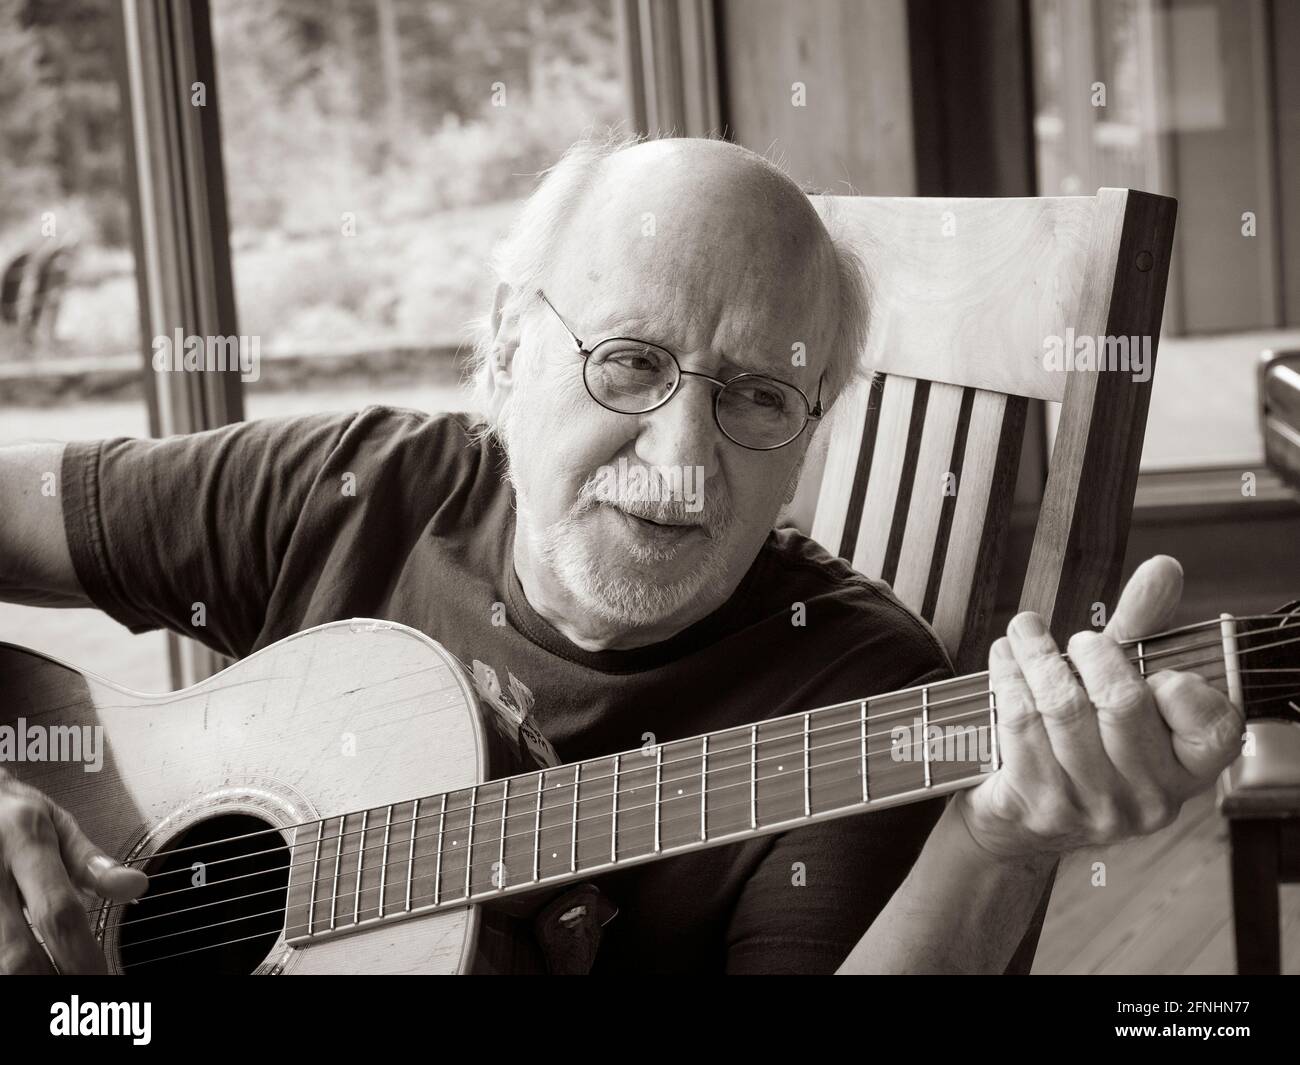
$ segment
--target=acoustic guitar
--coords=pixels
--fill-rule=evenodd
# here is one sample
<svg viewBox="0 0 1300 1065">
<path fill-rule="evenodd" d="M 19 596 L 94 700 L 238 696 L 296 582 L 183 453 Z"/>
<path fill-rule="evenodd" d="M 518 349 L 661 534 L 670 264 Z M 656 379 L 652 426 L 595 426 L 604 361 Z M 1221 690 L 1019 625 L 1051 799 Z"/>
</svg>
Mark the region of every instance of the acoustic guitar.
<svg viewBox="0 0 1300 1065">
<path fill-rule="evenodd" d="M 67 809 L 97 845 L 150 876 L 148 893 L 128 905 L 86 897 L 88 913 L 113 973 L 464 973 L 553 968 L 532 933 L 540 907 L 604 872 L 971 787 L 999 766 L 996 702 L 982 673 L 564 765 L 515 702 L 424 634 L 399 624 L 355 619 L 322 625 L 271 645 L 197 685 L 166 696 L 136 693 L 32 651 L 0 643 L 0 763 Z M 1300 731 L 1300 604 L 1290 604 L 1275 614 L 1207 621 L 1129 643 L 1126 651 L 1143 675 L 1162 669 L 1195 670 L 1225 691 L 1256 727 L 1293 746 Z M 564 918 L 580 913 L 593 896 L 579 894 Z"/>
</svg>

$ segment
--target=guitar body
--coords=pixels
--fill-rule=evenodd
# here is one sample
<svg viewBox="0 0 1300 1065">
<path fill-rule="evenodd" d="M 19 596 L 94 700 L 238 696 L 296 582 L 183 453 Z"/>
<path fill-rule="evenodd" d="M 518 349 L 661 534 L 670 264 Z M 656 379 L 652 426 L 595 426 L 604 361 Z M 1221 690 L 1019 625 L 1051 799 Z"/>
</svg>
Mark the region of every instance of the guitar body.
<svg viewBox="0 0 1300 1065">
<path fill-rule="evenodd" d="M 221 878 L 217 867 L 252 869 L 262 860 L 287 866 L 293 826 L 468 786 L 516 771 L 519 763 L 490 722 L 464 670 L 440 645 L 415 630 L 386 622 L 354 621 L 329 624 L 284 639 L 183 692 L 157 696 L 135 693 L 22 648 L 0 644 L 0 722 L 28 735 L 57 728 L 101 728 L 100 769 L 86 772 L 89 762 L 4 760 L 5 768 L 67 808 L 90 838 L 107 852 L 154 875 L 162 860 L 148 856 L 185 847 L 170 883 L 188 889 L 198 876 Z M 145 905 L 114 906 L 88 898 L 88 908 L 113 972 L 131 972 L 137 959 L 194 972 L 442 974 L 536 968 L 539 960 L 513 933 L 513 918 L 472 905 L 379 925 L 303 947 L 287 945 L 283 934 L 284 892 L 227 889 L 225 895 L 244 895 L 241 911 L 219 906 L 138 920 Z M 223 941 L 237 939 L 228 928 L 269 930 L 227 947 L 172 951 L 195 941 L 193 928 L 212 924 Z M 250 888 L 268 882 L 264 874 L 245 874 Z M 232 860 L 230 836 L 243 856 Z"/>
</svg>

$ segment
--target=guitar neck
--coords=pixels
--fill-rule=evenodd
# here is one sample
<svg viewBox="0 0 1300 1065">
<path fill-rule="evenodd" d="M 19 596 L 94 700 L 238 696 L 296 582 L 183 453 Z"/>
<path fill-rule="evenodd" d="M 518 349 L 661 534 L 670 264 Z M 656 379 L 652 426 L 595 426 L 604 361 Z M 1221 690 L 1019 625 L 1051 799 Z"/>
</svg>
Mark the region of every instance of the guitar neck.
<svg viewBox="0 0 1300 1065">
<path fill-rule="evenodd" d="M 355 928 L 575 881 L 615 869 L 879 808 L 913 802 L 975 785 L 1001 764 L 997 740 L 997 708 L 986 671 L 585 761 L 562 765 L 299 826 L 294 837 L 285 938 L 301 943 Z M 1143 676 L 1165 669 L 1196 671 L 1240 700 L 1235 645 L 1229 629 L 1214 621 L 1127 644 L 1128 655 Z"/>
</svg>

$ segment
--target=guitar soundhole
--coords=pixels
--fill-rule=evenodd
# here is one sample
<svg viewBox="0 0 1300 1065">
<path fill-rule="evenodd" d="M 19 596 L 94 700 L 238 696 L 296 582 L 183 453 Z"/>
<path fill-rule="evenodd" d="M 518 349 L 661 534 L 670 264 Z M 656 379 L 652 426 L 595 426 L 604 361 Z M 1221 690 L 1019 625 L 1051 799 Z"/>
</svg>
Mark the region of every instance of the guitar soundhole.
<svg viewBox="0 0 1300 1065">
<path fill-rule="evenodd" d="M 174 972 L 209 974 L 250 974 L 267 956 L 283 926 L 291 853 L 282 836 L 261 818 L 243 814 L 225 814 L 197 823 L 159 848 L 159 857 L 145 869 L 150 875 L 150 890 L 137 903 L 124 907 L 120 935 L 120 960 L 123 970 L 162 976 Z"/>
</svg>

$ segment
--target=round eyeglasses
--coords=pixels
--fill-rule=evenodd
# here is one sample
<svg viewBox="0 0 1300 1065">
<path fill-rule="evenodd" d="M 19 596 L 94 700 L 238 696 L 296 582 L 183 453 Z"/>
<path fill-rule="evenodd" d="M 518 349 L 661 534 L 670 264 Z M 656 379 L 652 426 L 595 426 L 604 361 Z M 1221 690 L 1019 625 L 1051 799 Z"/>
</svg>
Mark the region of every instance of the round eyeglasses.
<svg viewBox="0 0 1300 1065">
<path fill-rule="evenodd" d="M 633 415 L 646 414 L 663 406 L 679 393 L 684 377 L 697 377 L 717 387 L 713 406 L 715 420 L 721 432 L 736 444 L 749 450 L 768 451 L 788 445 L 802 434 L 809 421 L 822 418 L 821 391 L 824 375 L 819 380 L 817 401 L 811 405 L 803 391 L 788 383 L 757 373 L 743 373 L 725 382 L 698 372 L 683 370 L 676 356 L 663 347 L 633 338 L 615 337 L 603 340 L 588 349 L 541 290 L 536 292 L 570 336 L 583 358 L 583 380 L 588 393 L 600 406 L 618 413 Z"/>
</svg>

